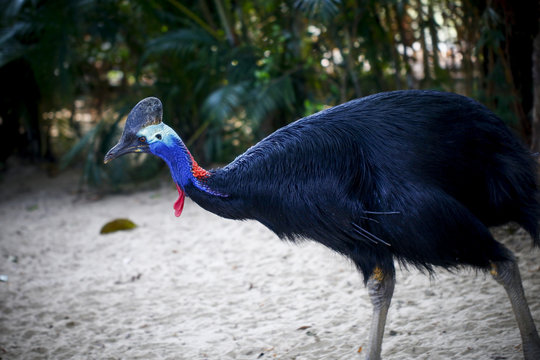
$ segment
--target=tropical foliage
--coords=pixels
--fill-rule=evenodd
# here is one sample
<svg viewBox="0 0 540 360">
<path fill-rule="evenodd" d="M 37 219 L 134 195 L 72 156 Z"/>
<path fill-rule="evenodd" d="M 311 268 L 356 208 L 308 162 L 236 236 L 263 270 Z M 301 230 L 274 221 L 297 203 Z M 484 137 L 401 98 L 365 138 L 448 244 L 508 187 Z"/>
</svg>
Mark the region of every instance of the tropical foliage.
<svg viewBox="0 0 540 360">
<path fill-rule="evenodd" d="M 150 159 L 126 157 L 120 166 L 102 167 L 101 158 L 118 134 L 120 123 L 130 108 L 142 97 L 153 95 L 163 99 L 165 120 L 178 130 L 202 163 L 227 161 L 269 132 L 300 117 L 353 98 L 387 90 L 411 88 L 431 88 L 458 92 L 477 98 L 489 106 L 530 141 L 532 136 L 533 78 L 533 41 L 538 32 L 538 5 L 498 0 L 300 0 L 278 1 L 208 0 L 191 1 L 101 0 L 8 0 L 0 12 L 0 72 L 4 80 L 0 86 L 0 129 L 10 137 L 0 148 L 0 162 L 4 164 L 12 153 L 38 159 L 61 159 L 61 165 L 81 164 L 85 182 L 96 185 L 145 179 L 155 173 L 159 164 Z"/>
</svg>

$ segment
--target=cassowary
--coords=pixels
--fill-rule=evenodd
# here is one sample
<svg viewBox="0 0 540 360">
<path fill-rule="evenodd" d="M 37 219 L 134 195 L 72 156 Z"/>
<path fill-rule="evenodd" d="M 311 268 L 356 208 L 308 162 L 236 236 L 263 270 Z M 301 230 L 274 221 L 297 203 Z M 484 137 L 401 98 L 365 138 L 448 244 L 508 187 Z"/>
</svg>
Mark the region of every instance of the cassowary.
<svg viewBox="0 0 540 360">
<path fill-rule="evenodd" d="M 540 245 L 538 223 L 540 208 L 537 197 L 536 163 L 532 156 L 497 117 L 485 107 L 469 98 L 455 94 L 429 91 L 396 91 L 373 95 L 342 104 L 296 121 L 274 132 L 223 168 L 207 171 L 199 166 L 178 135 L 162 121 L 162 103 L 156 98 L 145 98 L 130 111 L 120 142 L 105 155 L 105 162 L 130 152 L 152 153 L 162 158 L 168 165 L 180 196 L 174 205 L 176 217 L 182 212 L 185 194 L 205 209 L 226 218 L 258 220 L 281 238 L 292 240 L 303 238 L 312 239 L 351 259 L 363 275 L 374 308 L 369 339 L 368 359 L 380 359 L 384 327 L 395 284 L 394 262 L 412 265 L 429 273 L 438 268 L 451 269 L 468 266 L 487 271 L 506 289 L 519 327 L 525 359 L 540 359 L 540 340 L 524 295 L 519 271 L 512 253 L 492 237 L 487 227 L 514 221 L 529 232 L 535 245 Z"/>
</svg>

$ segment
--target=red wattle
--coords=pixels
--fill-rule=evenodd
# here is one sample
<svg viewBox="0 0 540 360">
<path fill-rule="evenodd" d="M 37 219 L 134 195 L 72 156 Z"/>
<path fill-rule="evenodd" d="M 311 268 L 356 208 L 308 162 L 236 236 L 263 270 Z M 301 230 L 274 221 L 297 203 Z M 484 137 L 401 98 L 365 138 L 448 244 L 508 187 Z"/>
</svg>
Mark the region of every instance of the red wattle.
<svg viewBox="0 0 540 360">
<path fill-rule="evenodd" d="M 179 194 L 179 197 L 174 204 L 173 209 L 174 207 L 175 212 L 175 216 L 178 217 L 180 216 L 183 210 L 184 204 L 185 194 L 178 184 L 176 184 L 177 189 Z"/>
</svg>

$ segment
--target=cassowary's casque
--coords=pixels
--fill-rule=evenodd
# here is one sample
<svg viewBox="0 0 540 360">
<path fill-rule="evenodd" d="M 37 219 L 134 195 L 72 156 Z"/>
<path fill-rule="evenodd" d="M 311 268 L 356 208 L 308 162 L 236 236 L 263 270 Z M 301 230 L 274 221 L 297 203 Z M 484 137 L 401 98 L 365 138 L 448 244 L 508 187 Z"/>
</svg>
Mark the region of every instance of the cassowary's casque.
<svg viewBox="0 0 540 360">
<path fill-rule="evenodd" d="M 499 119 L 484 106 L 468 98 L 454 94 L 429 91 L 397 91 L 374 95 L 345 103 L 299 120 L 274 132 L 223 168 L 207 171 L 198 165 L 177 134 L 162 122 L 162 104 L 157 98 L 147 98 L 138 103 L 129 115 L 120 142 L 105 156 L 105 163 L 128 152 L 147 152 L 161 157 L 168 165 L 179 192 L 174 208 L 178 217 L 183 210 L 185 193 L 205 209 L 227 218 L 257 220 L 281 237 L 288 239 L 308 238 L 319 242 L 351 259 L 363 274 L 374 309 L 367 359 L 379 359 L 385 322 L 395 283 L 394 260 L 432 272 L 435 267 L 450 268 L 469 266 L 489 271 L 508 293 L 520 329 L 525 359 L 540 359 L 540 341 L 523 292 L 519 271 L 512 253 L 492 237 L 487 227 L 515 221 L 530 233 L 535 245 L 540 245 L 538 223 L 540 208 L 538 201 L 535 161 Z"/>
</svg>

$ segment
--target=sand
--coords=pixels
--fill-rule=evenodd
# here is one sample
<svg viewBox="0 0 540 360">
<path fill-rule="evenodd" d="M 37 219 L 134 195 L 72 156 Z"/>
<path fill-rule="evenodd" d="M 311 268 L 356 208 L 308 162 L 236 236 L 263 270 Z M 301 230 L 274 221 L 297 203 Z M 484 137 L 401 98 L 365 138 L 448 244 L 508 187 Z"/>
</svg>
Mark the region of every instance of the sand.
<svg viewBox="0 0 540 360">
<path fill-rule="evenodd" d="M 154 189 L 123 195 L 110 195 L 98 200 L 89 200 L 85 194 L 77 194 L 78 177 L 70 172 L 51 179 L 37 168 L 10 169 L 0 187 L 0 359 L 364 359 L 371 315 L 371 306 L 360 276 L 349 261 L 310 241 L 297 245 L 283 242 L 258 223 L 226 220 L 207 212 L 187 199 L 181 218 L 175 218 L 172 207 L 177 195 L 170 180 L 164 180 Z M 396 288 L 385 332 L 382 356 L 387 359 L 522 359 L 519 333 L 504 290 L 488 275 L 465 270 L 452 274 L 442 271 L 432 279 L 412 269 L 398 270 Z M 494 229 L 495 236 L 516 253 L 533 316 L 540 325 L 540 250 L 531 250 L 531 242 L 524 231 L 512 225 Z M 114 218 L 129 218 L 139 226 L 135 230 L 99 235 L 100 227 Z"/>
</svg>

